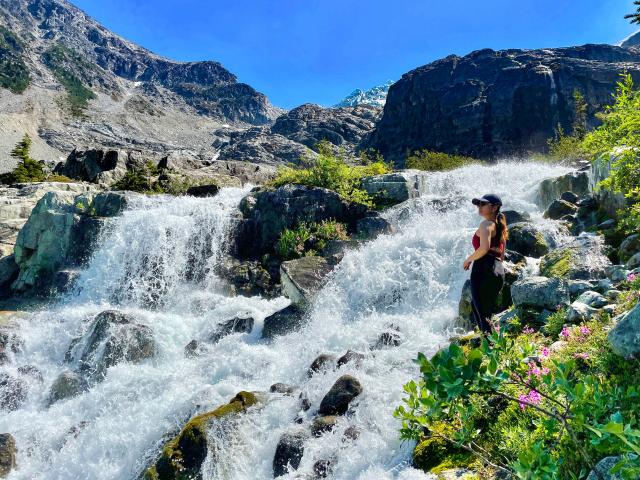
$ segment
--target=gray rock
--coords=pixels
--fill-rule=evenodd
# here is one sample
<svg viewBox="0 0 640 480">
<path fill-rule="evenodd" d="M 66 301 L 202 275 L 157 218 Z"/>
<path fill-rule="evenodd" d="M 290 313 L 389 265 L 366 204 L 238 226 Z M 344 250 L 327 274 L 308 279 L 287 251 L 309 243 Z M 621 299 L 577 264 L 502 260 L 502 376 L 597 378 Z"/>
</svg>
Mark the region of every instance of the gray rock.
<svg viewBox="0 0 640 480">
<path fill-rule="evenodd" d="M 193 358 L 199 356 L 203 353 L 204 349 L 197 340 L 193 339 L 184 347 L 184 354 L 186 358 Z"/>
<path fill-rule="evenodd" d="M 10 286 L 16 279 L 19 272 L 19 268 L 15 261 L 15 255 L 12 254 L 7 256 L 0 258 L 0 299 L 8 297 L 10 294 Z"/>
<path fill-rule="evenodd" d="M 567 215 L 572 215 L 576 213 L 578 209 L 576 205 L 563 200 L 554 200 L 547 209 L 544 213 L 544 218 L 548 218 L 556 220 L 562 218 Z"/>
<path fill-rule="evenodd" d="M 269 340 L 281 335 L 285 335 L 298 329 L 303 325 L 304 319 L 304 310 L 296 305 L 292 304 L 287 307 L 265 318 L 263 327 L 262 338 Z"/>
<path fill-rule="evenodd" d="M 133 199 L 141 195 L 133 192 L 105 192 L 95 195 L 93 198 L 90 205 L 91 215 L 101 217 L 112 217 L 120 215 L 127 207 Z"/>
<path fill-rule="evenodd" d="M 285 433 L 281 436 L 277 445 L 273 461 L 273 471 L 274 479 L 296 470 L 299 466 L 304 453 L 304 443 L 309 436 L 304 432 Z"/>
<path fill-rule="evenodd" d="M 295 390 L 295 387 L 286 384 L 280 383 L 276 383 L 270 386 L 270 392 L 275 393 L 280 393 L 285 395 L 289 395 L 289 396 L 293 394 Z"/>
<path fill-rule="evenodd" d="M 560 200 L 562 200 L 568 202 L 572 204 L 577 204 L 578 202 L 579 196 L 574 193 L 575 192 L 568 191 L 567 192 L 563 192 L 560 196 Z"/>
<path fill-rule="evenodd" d="M 600 182 L 609 177 L 612 163 L 616 160 L 618 154 L 603 154 L 592 163 L 590 179 L 589 180 L 589 187 L 592 192 L 600 210 L 613 218 L 619 209 L 623 209 L 627 204 L 627 200 L 623 194 L 619 192 L 613 192 L 611 189 L 599 187 Z"/>
<path fill-rule="evenodd" d="M 600 230 L 610 230 L 616 227 L 617 222 L 613 219 L 608 219 L 599 224 L 598 224 L 597 228 Z"/>
<path fill-rule="evenodd" d="M 626 267 L 631 270 L 640 267 L 640 252 L 639 252 L 635 254 L 626 262 Z"/>
<path fill-rule="evenodd" d="M 339 417 L 334 415 L 328 415 L 326 416 L 316 417 L 313 422 L 311 428 L 311 432 L 313 436 L 318 437 L 325 433 L 331 431 L 336 425 L 338 423 Z"/>
<path fill-rule="evenodd" d="M 306 256 L 298 259 L 282 262 L 280 269 L 280 273 L 282 285 L 282 291 L 285 296 L 291 300 L 293 304 L 302 305 L 309 304 L 323 285 L 328 274 L 332 271 L 335 266 L 327 261 L 324 257 L 314 256 Z"/>
<path fill-rule="evenodd" d="M 10 472 L 16 468 L 16 459 L 17 449 L 14 437 L 8 433 L 0 434 L 0 478 L 6 477 Z"/>
<path fill-rule="evenodd" d="M 640 252 L 640 234 L 634 234 L 624 239 L 620 245 L 618 252 L 619 258 L 621 262 L 627 262 L 631 257 Z"/>
<path fill-rule="evenodd" d="M 404 171 L 366 177 L 362 181 L 362 188 L 379 202 L 383 204 L 393 205 L 419 196 L 421 191 L 425 189 L 426 173 L 416 170 L 402 170 Z"/>
<path fill-rule="evenodd" d="M 338 368 L 349 363 L 353 362 L 356 367 L 360 367 L 363 361 L 364 361 L 365 355 L 359 352 L 349 350 L 337 360 L 336 365 Z"/>
<path fill-rule="evenodd" d="M 27 398 L 27 386 L 25 382 L 19 378 L 13 376 L 6 373 L 0 373 L 0 409 L 4 410 L 13 411 L 19 409 Z"/>
<path fill-rule="evenodd" d="M 54 173 L 66 176 L 73 179 L 107 185 L 111 185 L 120 180 L 125 176 L 131 152 L 120 150 L 114 150 L 94 149 L 82 150 L 74 149 L 68 157 L 65 162 L 61 163 L 54 169 Z M 134 162 L 139 153 L 133 155 Z"/>
<path fill-rule="evenodd" d="M 336 360 L 334 356 L 329 354 L 321 354 L 313 361 L 309 368 L 307 372 L 307 377 L 312 377 L 316 373 L 325 372 L 332 369 L 336 364 Z"/>
<path fill-rule="evenodd" d="M 640 303 L 621 318 L 614 327 L 608 334 L 608 339 L 613 351 L 617 354 L 624 357 L 631 356 L 637 356 L 640 352 Z"/>
<path fill-rule="evenodd" d="M 610 289 L 605 292 L 604 295 L 607 299 L 614 300 L 615 300 L 620 296 L 622 292 L 620 290 L 614 289 Z"/>
<path fill-rule="evenodd" d="M 589 473 L 587 480 L 623 480 L 623 476 L 619 473 L 613 474 L 610 473 L 610 470 L 621 460 L 622 456 L 609 456 L 599 461 L 594 470 Z"/>
<path fill-rule="evenodd" d="M 49 405 L 64 399 L 76 396 L 85 391 L 88 390 L 89 386 L 85 378 L 79 373 L 71 371 L 63 371 L 57 378 L 51 387 L 49 397 Z"/>
<path fill-rule="evenodd" d="M 148 326 L 137 323 L 135 317 L 113 310 L 106 310 L 96 316 L 88 330 L 87 334 L 73 344 L 69 352 L 69 356 L 78 359 L 81 370 L 86 373 L 92 378 L 100 380 L 105 376 L 108 368 L 123 361 L 137 363 L 154 356 L 156 352 L 156 347 L 152 331 Z"/>
<path fill-rule="evenodd" d="M 379 216 L 367 216 L 357 221 L 356 226 L 356 230 L 357 234 L 360 239 L 374 239 L 383 234 L 391 234 L 395 232 L 395 228 L 384 218 Z"/>
<path fill-rule="evenodd" d="M 593 286 L 593 289 L 600 293 L 603 293 L 609 290 L 613 287 L 611 280 L 607 278 L 602 278 L 604 279 L 598 279 L 591 282 Z"/>
<path fill-rule="evenodd" d="M 558 305 L 565 305 L 569 304 L 569 292 L 565 281 L 558 278 L 549 278 L 538 276 L 534 276 L 518 280 L 511 286 L 511 293 L 514 305 L 523 307 L 544 308 L 555 310 Z"/>
<path fill-rule="evenodd" d="M 266 268 L 258 261 L 251 260 L 247 261 L 241 261 L 231 258 L 219 265 L 220 276 L 229 282 L 233 290 L 236 295 L 253 296 L 260 295 L 268 298 L 276 296 L 280 294 L 274 279 Z"/>
<path fill-rule="evenodd" d="M 538 193 L 536 201 L 541 208 L 547 208 L 565 192 L 572 192 L 580 196 L 589 193 L 589 176 L 588 172 L 582 172 L 574 171 L 558 177 L 546 179 L 541 182 L 538 189 Z"/>
<path fill-rule="evenodd" d="M 579 301 L 574 301 L 569 307 L 567 313 L 567 320 L 572 323 L 577 323 L 581 321 L 585 321 L 591 319 L 599 310 Z"/>
<path fill-rule="evenodd" d="M 219 324 L 214 332 L 210 336 L 208 340 L 215 343 L 225 336 L 235 333 L 251 333 L 254 323 L 254 319 L 250 317 L 236 317 Z"/>
<path fill-rule="evenodd" d="M 533 224 L 524 222 L 514 224 L 509 226 L 509 237 L 507 244 L 509 249 L 526 256 L 538 258 L 546 254 L 549 250 L 549 246 L 541 230 Z"/>
<path fill-rule="evenodd" d="M 43 383 L 43 376 L 40 370 L 36 367 L 32 365 L 25 365 L 18 367 L 17 371 L 21 375 L 28 377 L 29 379 L 34 380 L 39 383 Z"/>
<path fill-rule="evenodd" d="M 583 293 L 590 290 L 594 287 L 589 281 L 585 280 L 567 280 L 567 284 L 570 297 L 572 301 L 576 299 Z"/>
<path fill-rule="evenodd" d="M 321 415 L 342 415 L 346 413 L 351 402 L 361 393 L 363 389 L 360 383 L 356 378 L 349 375 L 342 375 L 334 384 L 321 402 L 318 412 Z"/>
<path fill-rule="evenodd" d="M 605 297 L 599 293 L 594 291 L 585 291 L 578 297 L 576 301 L 597 309 L 603 307 L 609 303 Z"/>
<path fill-rule="evenodd" d="M 514 210 L 506 210 L 502 212 L 505 216 L 506 221 L 508 226 L 515 223 L 526 222 L 530 220 L 530 215 L 525 212 L 521 213 Z"/>
<path fill-rule="evenodd" d="M 208 185 L 200 185 L 187 188 L 186 194 L 191 196 L 198 197 L 212 197 L 216 195 L 219 191 L 219 186 L 215 184 Z"/>
<path fill-rule="evenodd" d="M 382 333 L 381 333 L 376 342 L 371 348 L 375 350 L 383 349 L 389 347 L 395 347 L 399 346 L 402 342 L 402 338 L 400 334 L 395 329 L 391 329 L 387 331 Z"/>
<path fill-rule="evenodd" d="M 606 269 L 606 275 L 612 282 L 617 283 L 624 281 L 627 278 L 628 272 L 624 265 L 613 265 Z"/>
<path fill-rule="evenodd" d="M 582 234 L 567 245 L 554 250 L 542 257 L 540 264 L 540 273 L 544 276 L 578 280 L 585 280 L 602 279 L 606 277 L 607 268 L 611 266 L 611 262 L 604 253 L 604 243 L 602 238 L 594 235 Z"/>
</svg>

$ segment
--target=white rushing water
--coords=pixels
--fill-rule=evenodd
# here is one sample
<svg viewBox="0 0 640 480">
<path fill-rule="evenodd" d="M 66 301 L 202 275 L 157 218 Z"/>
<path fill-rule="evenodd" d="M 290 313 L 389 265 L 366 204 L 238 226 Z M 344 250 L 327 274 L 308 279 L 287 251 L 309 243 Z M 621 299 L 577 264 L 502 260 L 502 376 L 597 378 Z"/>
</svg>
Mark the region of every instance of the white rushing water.
<svg viewBox="0 0 640 480">
<path fill-rule="evenodd" d="M 280 337 L 270 344 L 260 340 L 263 318 L 289 304 L 285 298 L 235 297 L 228 294 L 213 269 L 224 251 L 232 212 L 247 189 L 224 189 L 213 199 L 146 197 L 112 220 L 89 266 L 79 277 L 77 290 L 57 304 L 18 319 L 18 326 L 25 345 L 1 371 L 16 377 L 19 365 L 33 365 L 42 372 L 43 382 L 26 379 L 29 394 L 19 410 L 0 413 L 0 431 L 13 433 L 18 447 L 18 466 L 9 479 L 135 479 L 149 465 L 170 432 L 175 433 L 190 415 L 227 403 L 239 390 L 268 391 L 271 384 L 281 382 L 297 386 L 311 401 L 310 411 L 301 413 L 298 396 L 269 395 L 265 405 L 242 416 L 230 439 L 217 443 L 216 462 L 208 458 L 203 467 L 203 479 L 250 480 L 273 478 L 272 465 L 276 444 L 283 433 L 307 427 L 322 398 L 338 377 L 348 372 L 358 378 L 365 390 L 354 402 L 353 414 L 341 418 L 334 431 L 307 441 L 298 474 L 311 474 L 316 460 L 332 460 L 334 479 L 429 479 L 410 467 L 412 445 L 398 441 L 399 422 L 391 415 L 403 396 L 402 385 L 418 373 L 412 361 L 419 350 L 429 355 L 447 343 L 463 284 L 469 274 L 462 269 L 462 260 L 471 252 L 470 238 L 479 221 L 470 198 L 492 191 L 503 196 L 504 208 L 529 212 L 535 222 L 553 231 L 553 222 L 546 222 L 531 199 L 541 179 L 564 173 L 567 169 L 548 165 L 515 163 L 492 166 L 471 166 L 451 172 L 430 174 L 423 197 L 384 213 L 398 228 L 398 234 L 382 236 L 347 254 L 313 304 L 307 326 L 299 332 Z M 153 330 L 157 346 L 156 358 L 137 365 L 122 363 L 108 369 L 105 379 L 81 395 L 46 406 L 50 388 L 57 375 L 70 366 L 63 360 L 69 344 L 96 314 L 112 307 L 131 314 Z M 184 357 L 184 346 L 192 339 L 204 340 L 219 322 L 247 313 L 257 320 L 252 333 L 228 335 L 194 359 Z M 307 378 L 307 368 L 321 352 L 338 356 L 350 349 L 367 354 L 359 367 L 350 362 L 337 370 Z M 399 347 L 370 351 L 379 335 L 390 328 L 398 328 L 403 341 Z M 348 426 L 356 426 L 361 434 L 355 441 L 340 441 Z M 224 434 L 212 429 L 210 437 Z M 304 423 L 293 423 L 297 415 Z"/>
</svg>

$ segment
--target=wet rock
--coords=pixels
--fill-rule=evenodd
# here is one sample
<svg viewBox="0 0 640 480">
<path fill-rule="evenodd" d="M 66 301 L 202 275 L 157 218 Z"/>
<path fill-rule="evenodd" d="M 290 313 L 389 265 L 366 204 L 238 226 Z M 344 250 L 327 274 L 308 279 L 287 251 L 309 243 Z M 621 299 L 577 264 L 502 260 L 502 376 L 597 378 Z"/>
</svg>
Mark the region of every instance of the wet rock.
<svg viewBox="0 0 640 480">
<path fill-rule="evenodd" d="M 312 435 L 318 437 L 327 432 L 331 431 L 335 426 L 338 422 L 338 417 L 334 415 L 329 415 L 325 416 L 316 417 L 313 422 L 311 428 Z"/>
<path fill-rule="evenodd" d="M 239 261 L 230 259 L 221 266 L 221 276 L 227 280 L 232 286 L 236 295 L 253 296 L 260 295 L 269 298 L 276 295 L 276 286 L 273 278 L 260 262 L 256 261 Z"/>
<path fill-rule="evenodd" d="M 356 231 L 359 239 L 369 239 L 369 240 L 377 238 L 380 234 L 391 234 L 395 232 L 395 228 L 384 218 L 377 215 L 375 216 L 371 215 L 358 220 L 356 224 Z"/>
<path fill-rule="evenodd" d="M 78 395 L 88 389 L 88 384 L 85 378 L 77 372 L 69 371 L 63 371 L 54 382 L 50 390 L 49 399 L 49 406 L 58 401 Z"/>
<path fill-rule="evenodd" d="M 189 358 L 193 358 L 201 355 L 204 350 L 197 340 L 193 339 L 184 347 L 184 353 L 185 357 Z"/>
<path fill-rule="evenodd" d="M 294 393 L 295 389 L 295 387 L 282 383 L 276 383 L 270 386 L 270 392 L 274 393 L 278 393 L 290 396 Z"/>
<path fill-rule="evenodd" d="M 311 403 L 309 399 L 307 398 L 305 394 L 301 393 L 299 397 L 300 401 L 300 408 L 304 411 L 308 411 L 311 407 Z"/>
<path fill-rule="evenodd" d="M 333 355 L 325 354 L 321 354 L 313 361 L 309 368 L 307 372 L 307 377 L 312 377 L 316 373 L 325 372 L 333 368 L 335 364 L 335 358 Z"/>
<path fill-rule="evenodd" d="M 633 234 L 622 241 L 618 250 L 618 255 L 621 262 L 627 262 L 631 257 L 640 252 L 640 234 Z"/>
<path fill-rule="evenodd" d="M 59 294 L 66 293 L 70 292 L 73 288 L 80 274 L 79 270 L 64 269 L 56 272 L 53 276 L 52 287 L 55 292 Z"/>
<path fill-rule="evenodd" d="M 511 288 L 511 292 L 514 305 L 522 307 L 529 307 L 541 309 L 545 308 L 555 310 L 558 305 L 565 305 L 569 304 L 569 292 L 565 281 L 558 278 L 549 278 L 538 276 L 534 276 L 521 279 L 515 282 Z"/>
<path fill-rule="evenodd" d="M 263 327 L 262 338 L 267 339 L 274 339 L 276 336 L 285 335 L 298 329 L 303 325 L 304 317 L 304 310 L 293 303 L 285 308 L 265 318 Z"/>
<path fill-rule="evenodd" d="M 330 460 L 319 460 L 314 463 L 313 468 L 314 473 L 316 476 L 316 478 L 325 478 L 332 474 L 333 468 L 333 462 Z"/>
<path fill-rule="evenodd" d="M 605 297 L 599 293 L 594 291 L 586 291 L 579 296 L 576 301 L 587 305 L 596 309 L 603 307 L 609 303 Z"/>
<path fill-rule="evenodd" d="M 342 375 L 334 384 L 321 402 L 318 412 L 321 415 L 341 415 L 345 414 L 351 401 L 359 395 L 363 389 L 360 383 L 356 378 L 349 375 Z"/>
<path fill-rule="evenodd" d="M 14 324 L 8 324 L 0 327 L 0 349 L 17 353 L 21 352 L 24 346 L 24 341 L 17 332 Z"/>
<path fill-rule="evenodd" d="M 553 201 L 557 199 L 565 192 L 573 192 L 579 196 L 584 195 L 589 193 L 589 173 L 574 171 L 558 177 L 543 180 L 539 186 L 538 191 L 537 202 L 540 207 L 545 209 L 551 205 Z"/>
<path fill-rule="evenodd" d="M 575 204 L 570 203 L 564 200 L 554 200 L 547 209 L 544 213 L 544 218 L 547 218 L 556 220 L 561 218 L 567 215 L 573 215 L 577 212 L 578 208 Z"/>
<path fill-rule="evenodd" d="M 290 472 L 297 470 L 301 462 L 304 452 L 304 443 L 307 438 L 307 434 L 301 431 L 300 432 L 286 433 L 282 435 L 277 445 L 273 461 L 273 474 L 275 478 L 285 475 Z"/>
<path fill-rule="evenodd" d="M 352 425 L 346 428 L 343 435 L 345 439 L 354 441 L 358 439 L 360 432 L 358 428 L 354 425 Z"/>
<path fill-rule="evenodd" d="M 362 181 L 362 188 L 379 202 L 382 204 L 391 205 L 397 204 L 412 198 L 416 198 L 426 188 L 426 173 L 416 170 L 402 170 L 404 171 L 366 177 Z"/>
<path fill-rule="evenodd" d="M 14 437 L 8 433 L 0 434 L 0 478 L 6 477 L 10 472 L 16 468 L 16 461 L 17 449 Z"/>
<path fill-rule="evenodd" d="M 567 192 L 563 192 L 560 196 L 560 200 L 562 200 L 568 202 L 572 204 L 577 205 L 579 198 L 579 196 L 575 194 L 576 193 L 569 191 L 565 191 Z"/>
<path fill-rule="evenodd" d="M 22 380 L 5 373 L 0 373 L 0 409 L 11 411 L 19 409 L 27 397 L 27 384 Z"/>
<path fill-rule="evenodd" d="M 13 253 L 7 256 L 2 257 L 0 252 L 0 299 L 7 298 L 10 294 L 10 286 L 16 279 L 20 269 L 15 261 L 15 256 Z"/>
<path fill-rule="evenodd" d="M 606 269 L 606 275 L 612 282 L 617 283 L 624 281 L 627 277 L 628 271 L 624 265 L 612 265 Z"/>
<path fill-rule="evenodd" d="M 24 365 L 17 368 L 18 374 L 20 374 L 30 378 L 40 383 L 44 382 L 43 381 L 43 376 L 40 370 L 36 367 L 32 365 Z"/>
<path fill-rule="evenodd" d="M 163 446 L 161 455 L 156 464 L 146 471 L 146 478 L 168 480 L 179 480 L 189 478 L 199 478 L 201 467 L 209 452 L 212 456 L 211 461 L 216 463 L 215 450 L 209 443 L 210 439 L 207 434 L 211 425 L 215 423 L 221 427 L 230 426 L 238 414 L 245 412 L 248 408 L 258 404 L 260 400 L 254 393 L 244 391 L 237 394 L 229 403 L 209 412 L 203 413 L 191 418 L 177 436 Z"/>
<path fill-rule="evenodd" d="M 509 238 L 507 242 L 507 247 L 512 250 L 525 256 L 537 258 L 541 257 L 549 251 L 549 246 L 541 230 L 533 224 L 524 222 L 514 224 L 509 226 Z"/>
<path fill-rule="evenodd" d="M 525 212 L 521 213 L 514 210 L 506 210 L 502 212 L 505 216 L 506 221 L 508 226 L 513 224 L 522 222 L 526 222 L 530 220 L 530 215 Z"/>
<path fill-rule="evenodd" d="M 363 361 L 364 361 L 365 355 L 359 352 L 348 350 L 345 354 L 338 359 L 336 364 L 338 368 L 349 363 L 354 362 L 356 367 L 360 367 Z"/>
<path fill-rule="evenodd" d="M 617 354 L 624 357 L 631 356 L 638 356 L 640 353 L 640 304 L 638 304 L 621 318 L 614 327 L 608 334 L 608 340 L 611 345 L 613 351 Z"/>
<path fill-rule="evenodd" d="M 612 474 L 610 472 L 617 463 L 621 460 L 622 456 L 609 456 L 599 461 L 596 466 L 595 469 L 590 472 L 586 480 L 623 480 L 624 477 L 619 473 Z"/>
<path fill-rule="evenodd" d="M 285 296 L 291 300 L 293 304 L 304 305 L 311 303 L 313 299 L 324 283 L 327 275 L 336 267 L 323 257 L 315 256 L 308 256 L 297 259 L 283 262 L 280 266 L 280 273 L 282 285 L 282 291 Z"/>
<path fill-rule="evenodd" d="M 88 331 L 86 341 L 74 342 L 69 355 L 74 358 L 79 358 L 80 369 L 91 377 L 100 380 L 106 375 L 106 370 L 110 367 L 124 361 L 134 363 L 138 363 L 155 355 L 156 347 L 152 330 L 148 326 L 137 323 L 135 317 L 115 310 L 108 310 L 102 312 L 95 317 Z"/>
<path fill-rule="evenodd" d="M 216 195 L 219 191 L 219 186 L 215 184 L 210 184 L 208 185 L 201 185 L 189 187 L 186 192 L 187 195 L 197 197 L 212 197 Z"/>
<path fill-rule="evenodd" d="M 383 349 L 389 347 L 395 347 L 399 346 L 402 342 L 402 338 L 400 334 L 396 331 L 391 330 L 382 333 L 379 337 L 376 342 L 371 348 L 374 350 L 379 349 Z"/>
<path fill-rule="evenodd" d="M 254 319 L 251 317 L 236 317 L 220 324 L 215 331 L 210 335 L 209 340 L 214 343 L 219 341 L 223 337 L 235 333 L 251 333 L 254 323 Z"/>
<path fill-rule="evenodd" d="M 610 230 L 615 228 L 617 223 L 614 219 L 609 219 L 604 221 L 597 226 L 598 230 Z"/>
<path fill-rule="evenodd" d="M 127 207 L 133 199 L 141 196 L 141 194 L 130 192 L 123 192 L 113 191 L 111 192 L 103 192 L 96 195 L 93 198 L 90 205 L 91 214 L 98 217 L 112 217 L 120 215 Z"/>
<path fill-rule="evenodd" d="M 635 269 L 639 267 L 640 267 L 640 252 L 639 252 L 635 254 L 627 261 L 626 266 L 629 269 Z"/>
<path fill-rule="evenodd" d="M 599 311 L 586 304 L 579 301 L 574 301 L 569 307 L 567 313 L 567 321 L 573 323 L 577 323 L 581 321 L 585 321 L 590 319 Z"/>
<path fill-rule="evenodd" d="M 578 280 L 589 280 L 606 278 L 606 269 L 611 266 L 611 262 L 604 253 L 604 244 L 601 237 L 586 234 L 582 234 L 567 245 L 554 250 L 542 257 L 540 264 L 540 274 L 544 276 Z"/>
</svg>

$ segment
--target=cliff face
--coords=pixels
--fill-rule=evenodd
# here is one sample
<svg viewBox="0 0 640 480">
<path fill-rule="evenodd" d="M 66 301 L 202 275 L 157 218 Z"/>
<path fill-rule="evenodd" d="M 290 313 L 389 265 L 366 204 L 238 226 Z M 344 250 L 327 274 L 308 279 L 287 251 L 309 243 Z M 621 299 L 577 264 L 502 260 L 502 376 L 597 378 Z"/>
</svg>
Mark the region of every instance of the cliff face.
<svg viewBox="0 0 640 480">
<path fill-rule="evenodd" d="M 603 45 L 586 45 L 577 47 L 535 50 L 479 50 L 464 57 L 450 56 L 408 72 L 390 88 L 382 117 L 375 130 L 360 145 L 376 148 L 389 160 L 403 166 L 407 153 L 423 148 L 484 158 L 526 154 L 533 151 L 543 151 L 558 125 L 570 133 L 575 109 L 573 96 L 575 89 L 582 93 L 588 105 L 588 122 L 591 127 L 598 122 L 594 115 L 608 104 L 620 74 L 627 71 L 640 80 L 640 50 Z"/>
</svg>

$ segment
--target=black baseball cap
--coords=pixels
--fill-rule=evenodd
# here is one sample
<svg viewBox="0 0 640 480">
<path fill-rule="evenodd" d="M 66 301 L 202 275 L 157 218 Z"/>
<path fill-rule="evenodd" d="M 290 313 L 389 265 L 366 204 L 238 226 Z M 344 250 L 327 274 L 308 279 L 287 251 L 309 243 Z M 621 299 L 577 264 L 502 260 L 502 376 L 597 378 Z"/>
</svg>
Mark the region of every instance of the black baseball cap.
<svg viewBox="0 0 640 480">
<path fill-rule="evenodd" d="M 473 197 L 472 202 L 475 206 L 483 202 L 487 203 L 501 206 L 502 202 L 499 196 L 495 194 L 486 194 L 479 198 L 474 198 Z"/>
</svg>

